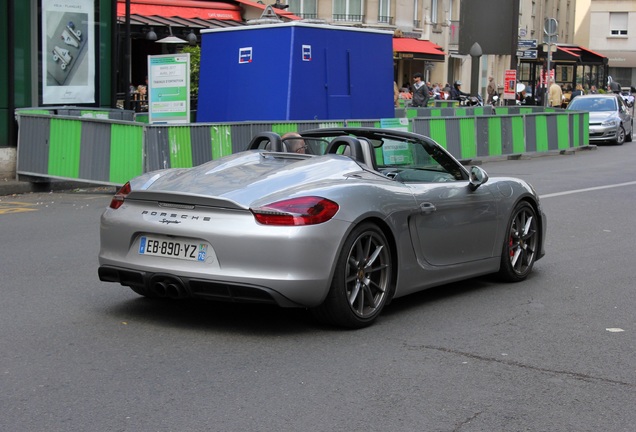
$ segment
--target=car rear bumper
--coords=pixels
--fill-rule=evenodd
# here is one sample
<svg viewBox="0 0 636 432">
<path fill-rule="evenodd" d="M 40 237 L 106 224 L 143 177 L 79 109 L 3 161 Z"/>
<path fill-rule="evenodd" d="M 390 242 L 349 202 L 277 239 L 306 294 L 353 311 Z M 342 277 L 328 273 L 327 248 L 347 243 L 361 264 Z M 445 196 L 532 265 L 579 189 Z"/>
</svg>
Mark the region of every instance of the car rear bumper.
<svg viewBox="0 0 636 432">
<path fill-rule="evenodd" d="M 273 304 L 283 307 L 300 307 L 304 305 L 295 302 L 274 290 L 264 286 L 244 284 L 239 284 L 181 276 L 171 274 L 147 272 L 138 270 L 106 265 L 98 267 L 98 274 L 101 281 L 119 283 L 124 286 L 134 288 L 136 292 L 152 297 L 177 299 L 188 298 L 199 298 L 211 300 L 235 302 Z"/>
</svg>

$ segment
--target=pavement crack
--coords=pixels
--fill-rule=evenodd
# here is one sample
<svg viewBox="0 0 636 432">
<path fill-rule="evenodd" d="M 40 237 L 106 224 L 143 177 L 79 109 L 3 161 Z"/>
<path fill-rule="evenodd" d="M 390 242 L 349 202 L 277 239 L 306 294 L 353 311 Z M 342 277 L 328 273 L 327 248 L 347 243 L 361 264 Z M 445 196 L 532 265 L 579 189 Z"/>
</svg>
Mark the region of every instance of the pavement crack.
<svg viewBox="0 0 636 432">
<path fill-rule="evenodd" d="M 492 362 L 502 364 L 509 366 L 551 374 L 567 376 L 579 380 L 590 382 L 600 382 L 608 384 L 612 384 L 634 388 L 636 384 L 622 381 L 616 380 L 575 372 L 560 370 L 538 367 L 511 360 L 506 360 L 469 353 L 438 346 L 428 345 L 416 345 L 404 344 L 410 349 L 425 349 L 438 351 L 458 355 L 472 359 L 481 361 Z"/>
<path fill-rule="evenodd" d="M 480 412 L 478 412 L 473 415 L 460 423 L 454 428 L 452 432 L 459 432 L 463 427 L 465 425 L 469 423 L 476 418 L 482 413 Z"/>
</svg>

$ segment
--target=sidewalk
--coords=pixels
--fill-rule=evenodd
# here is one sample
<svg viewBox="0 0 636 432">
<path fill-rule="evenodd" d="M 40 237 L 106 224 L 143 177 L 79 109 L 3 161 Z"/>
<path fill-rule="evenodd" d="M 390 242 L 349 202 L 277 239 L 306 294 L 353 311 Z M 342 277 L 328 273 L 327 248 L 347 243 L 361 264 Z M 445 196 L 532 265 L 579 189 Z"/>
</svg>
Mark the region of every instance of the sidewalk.
<svg viewBox="0 0 636 432">
<path fill-rule="evenodd" d="M 98 185 L 82 182 L 78 182 L 58 180 L 53 180 L 49 182 L 36 183 L 24 181 L 20 181 L 13 179 L 6 179 L 0 178 L 0 197 L 11 195 L 16 195 L 36 192 L 43 193 L 54 191 L 70 190 L 82 188 L 83 189 L 98 187 L 110 187 L 108 186 Z"/>
</svg>

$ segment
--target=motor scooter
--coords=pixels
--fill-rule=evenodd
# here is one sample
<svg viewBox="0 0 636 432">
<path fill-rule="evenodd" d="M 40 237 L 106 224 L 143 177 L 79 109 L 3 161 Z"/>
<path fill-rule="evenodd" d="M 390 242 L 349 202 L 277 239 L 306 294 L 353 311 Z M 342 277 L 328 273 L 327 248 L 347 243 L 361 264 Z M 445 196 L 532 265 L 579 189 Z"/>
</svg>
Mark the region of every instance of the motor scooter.
<svg viewBox="0 0 636 432">
<path fill-rule="evenodd" d="M 483 101 L 482 96 L 478 94 L 477 96 L 465 96 L 461 95 L 459 100 L 460 100 L 459 106 L 483 106 Z"/>
</svg>

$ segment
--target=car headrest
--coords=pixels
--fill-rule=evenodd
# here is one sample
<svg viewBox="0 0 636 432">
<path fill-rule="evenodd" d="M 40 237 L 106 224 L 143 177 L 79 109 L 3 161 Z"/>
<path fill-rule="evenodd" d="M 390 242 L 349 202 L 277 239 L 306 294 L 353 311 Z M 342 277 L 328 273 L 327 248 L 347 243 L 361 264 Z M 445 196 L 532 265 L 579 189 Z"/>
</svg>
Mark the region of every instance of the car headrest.
<svg viewBox="0 0 636 432">
<path fill-rule="evenodd" d="M 263 149 L 274 152 L 286 152 L 286 147 L 283 143 L 280 136 L 273 132 L 261 132 L 253 137 L 248 146 L 247 150 Z"/>
<path fill-rule="evenodd" d="M 350 154 L 348 156 L 359 162 L 367 164 L 366 163 L 360 141 L 356 138 L 348 136 L 342 136 L 334 139 L 330 142 L 325 153 L 330 154 L 337 154 L 341 148 L 344 148 L 343 153 L 348 150 Z"/>
</svg>

